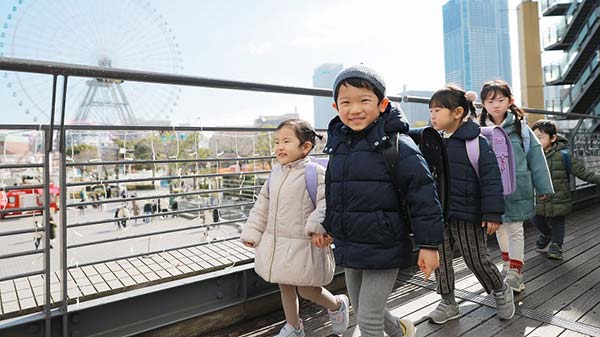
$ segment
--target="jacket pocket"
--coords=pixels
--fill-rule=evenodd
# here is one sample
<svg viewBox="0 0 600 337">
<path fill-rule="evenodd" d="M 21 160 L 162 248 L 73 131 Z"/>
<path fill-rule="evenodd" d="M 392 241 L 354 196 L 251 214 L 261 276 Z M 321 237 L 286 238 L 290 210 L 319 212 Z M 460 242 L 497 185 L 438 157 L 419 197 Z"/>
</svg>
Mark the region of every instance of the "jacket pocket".
<svg viewBox="0 0 600 337">
<path fill-rule="evenodd" d="M 386 245 L 390 245 L 395 243 L 399 240 L 399 235 L 397 229 L 395 228 L 393 223 L 385 212 L 380 210 L 375 212 L 377 222 L 378 236 L 379 242 Z"/>
</svg>

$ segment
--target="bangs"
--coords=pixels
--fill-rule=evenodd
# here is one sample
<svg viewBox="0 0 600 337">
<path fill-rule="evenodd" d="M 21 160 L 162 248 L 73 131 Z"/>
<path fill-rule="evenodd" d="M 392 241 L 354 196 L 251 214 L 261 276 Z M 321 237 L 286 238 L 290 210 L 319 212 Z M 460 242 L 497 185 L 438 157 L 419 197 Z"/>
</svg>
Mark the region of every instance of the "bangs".
<svg viewBox="0 0 600 337">
<path fill-rule="evenodd" d="M 503 86 L 493 85 L 488 85 L 483 88 L 481 92 L 481 97 L 482 101 L 490 100 L 491 99 L 492 100 L 499 96 L 504 96 L 508 98 L 512 97 L 511 96 L 511 93 L 504 88 Z"/>
</svg>

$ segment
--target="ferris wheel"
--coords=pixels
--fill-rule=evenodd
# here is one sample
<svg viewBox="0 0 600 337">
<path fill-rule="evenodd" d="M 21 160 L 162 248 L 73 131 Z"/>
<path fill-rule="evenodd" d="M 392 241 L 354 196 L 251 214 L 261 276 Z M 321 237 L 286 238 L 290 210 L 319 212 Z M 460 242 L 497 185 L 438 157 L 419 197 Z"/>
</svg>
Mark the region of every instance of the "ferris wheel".
<svg viewBox="0 0 600 337">
<path fill-rule="evenodd" d="M 106 67 L 173 73 L 179 73 L 182 69 L 182 56 L 172 30 L 161 14 L 148 1 L 136 0 L 14 0 L 13 4 L 4 8 L 8 11 L 0 29 L 0 56 Z M 175 86 L 70 77 L 67 86 L 66 117 L 68 121 L 97 124 L 139 124 L 144 122 L 169 120 L 177 104 L 181 89 Z M 52 77 L 47 75 L 7 72 L 0 74 L 0 83 L 14 100 L 16 113 L 25 116 L 25 122 L 44 123 L 49 122 L 52 88 Z"/>
</svg>

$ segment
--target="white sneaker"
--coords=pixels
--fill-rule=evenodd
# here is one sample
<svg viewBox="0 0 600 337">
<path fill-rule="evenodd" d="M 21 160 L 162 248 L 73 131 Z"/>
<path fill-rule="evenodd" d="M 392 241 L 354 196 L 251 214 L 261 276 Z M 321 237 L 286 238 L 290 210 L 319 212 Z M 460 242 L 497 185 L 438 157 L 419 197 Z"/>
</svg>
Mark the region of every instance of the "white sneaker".
<svg viewBox="0 0 600 337">
<path fill-rule="evenodd" d="M 284 325 L 280 331 L 275 337 L 305 337 L 305 334 L 302 322 L 300 319 L 299 325 L 299 329 L 296 329 L 292 326 L 287 323 Z"/>
<path fill-rule="evenodd" d="M 513 268 L 512 268 L 507 271 L 505 279 L 505 282 L 511 287 L 514 292 L 522 292 L 525 288 L 522 275 L 517 269 Z"/>
<path fill-rule="evenodd" d="M 336 312 L 328 310 L 328 312 L 334 334 L 341 334 L 348 328 L 349 322 L 349 298 L 345 295 L 337 295 L 335 296 L 340 305 L 338 310 Z"/>
</svg>

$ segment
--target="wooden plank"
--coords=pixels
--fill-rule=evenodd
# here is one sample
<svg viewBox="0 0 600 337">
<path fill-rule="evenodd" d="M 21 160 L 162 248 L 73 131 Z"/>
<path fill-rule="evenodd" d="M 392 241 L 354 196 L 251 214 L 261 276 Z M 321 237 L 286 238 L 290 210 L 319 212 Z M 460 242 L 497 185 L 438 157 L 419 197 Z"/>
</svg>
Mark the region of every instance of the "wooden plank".
<svg viewBox="0 0 600 337">
<path fill-rule="evenodd" d="M 111 272 L 109 268 L 108 267 L 105 263 L 101 263 L 103 264 L 98 264 L 94 265 L 94 267 L 97 271 L 99 274 L 103 274 Z"/>
<path fill-rule="evenodd" d="M 112 290 L 116 290 L 124 287 L 124 285 L 117 279 L 113 279 L 111 280 L 107 280 L 106 282 L 111 289 Z"/>
<path fill-rule="evenodd" d="M 19 305 L 17 301 L 12 301 L 8 302 L 4 302 L 3 305 L 3 309 L 4 315 L 15 313 L 20 311 L 20 309 Z"/>
</svg>

